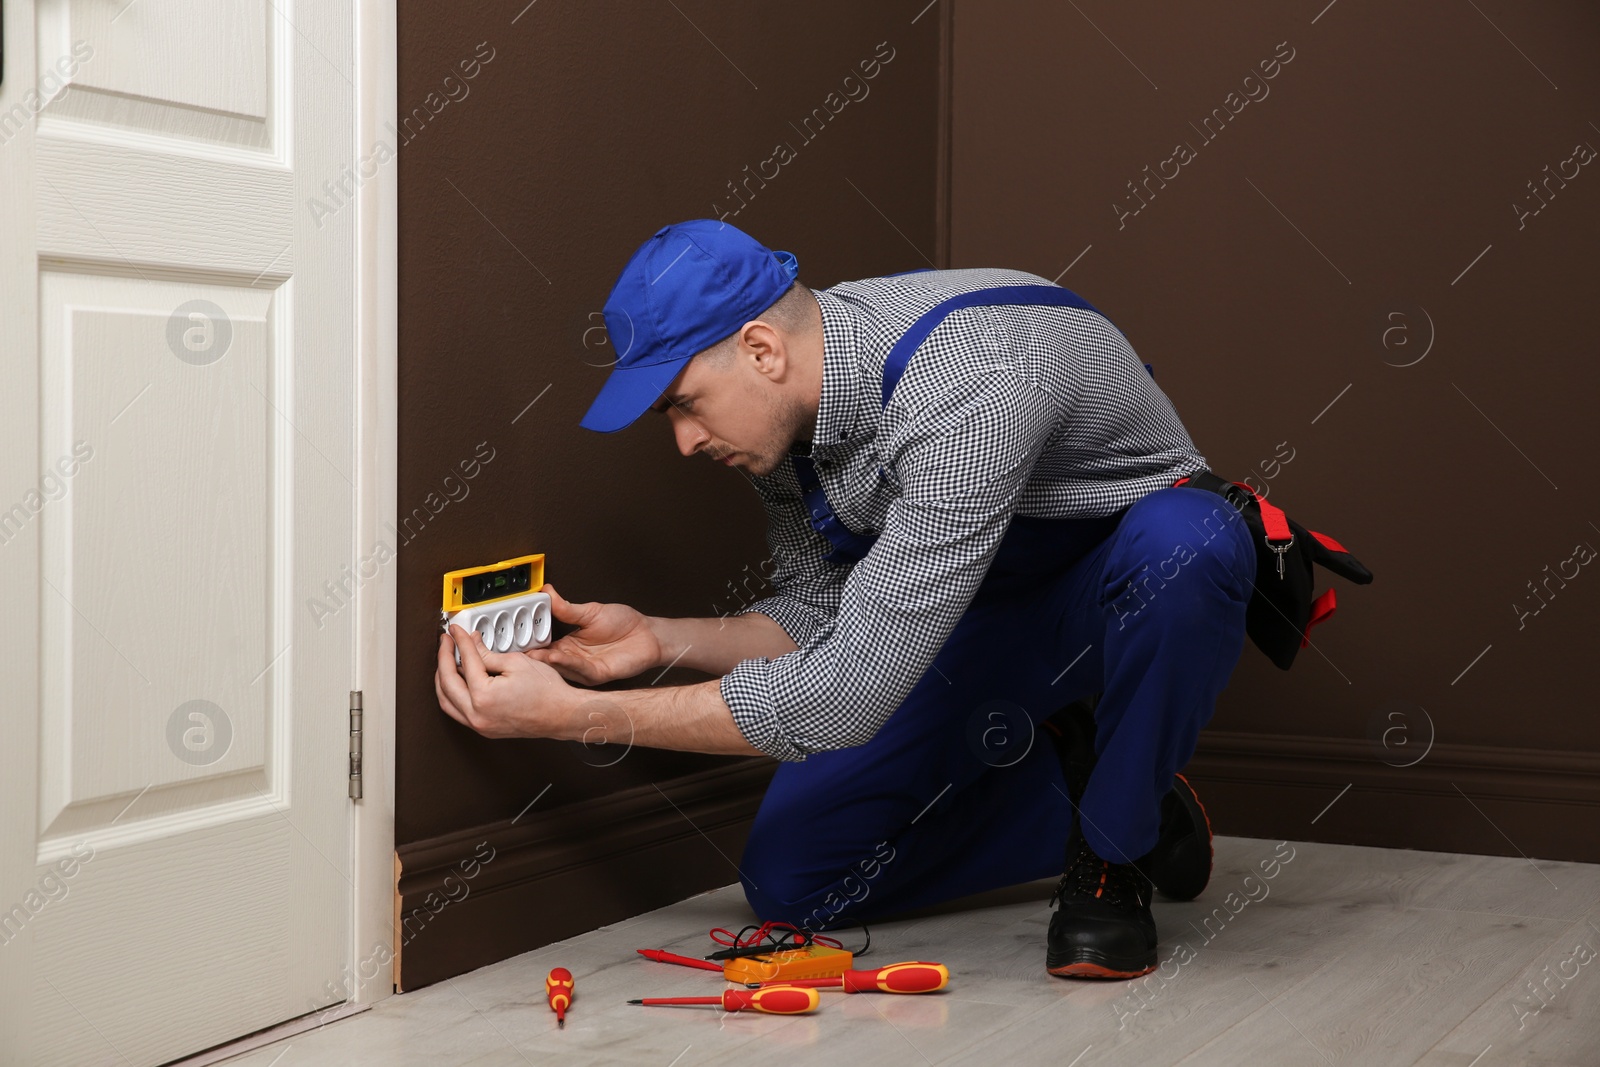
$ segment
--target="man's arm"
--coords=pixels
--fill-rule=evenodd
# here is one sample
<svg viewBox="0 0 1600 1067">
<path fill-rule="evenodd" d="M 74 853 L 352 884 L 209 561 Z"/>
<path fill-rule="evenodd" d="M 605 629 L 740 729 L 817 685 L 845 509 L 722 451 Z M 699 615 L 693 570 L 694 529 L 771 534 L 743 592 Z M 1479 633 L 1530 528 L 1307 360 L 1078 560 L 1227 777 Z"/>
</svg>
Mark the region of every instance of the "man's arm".
<svg viewBox="0 0 1600 1067">
<path fill-rule="evenodd" d="M 773 658 L 797 649 L 796 643 L 778 622 L 767 615 L 752 611 L 747 614 L 717 618 L 675 618 L 651 617 L 648 622 L 662 649 L 662 666 L 679 665 L 717 675 L 724 674 L 740 661 L 749 658 Z"/>
<path fill-rule="evenodd" d="M 781 625 L 765 615 L 729 618 L 671 618 L 647 616 L 625 603 L 569 602 L 552 584 L 546 583 L 542 589 L 551 597 L 551 611 L 556 621 L 575 628 L 547 646 L 526 652 L 529 657 L 548 663 L 569 681 L 587 685 L 598 685 L 624 678 L 632 678 L 678 664 L 719 675 L 744 658 L 782 655 L 797 647 Z"/>
<path fill-rule="evenodd" d="M 583 717 L 587 733 L 577 738 L 593 744 L 600 736 L 594 731 L 603 729 L 606 742 L 706 753 L 754 756 L 765 755 L 748 741 L 740 731 L 720 693 L 719 679 L 693 685 L 612 691 L 594 694 L 599 704 L 612 703 L 613 707 L 590 707 Z"/>
</svg>

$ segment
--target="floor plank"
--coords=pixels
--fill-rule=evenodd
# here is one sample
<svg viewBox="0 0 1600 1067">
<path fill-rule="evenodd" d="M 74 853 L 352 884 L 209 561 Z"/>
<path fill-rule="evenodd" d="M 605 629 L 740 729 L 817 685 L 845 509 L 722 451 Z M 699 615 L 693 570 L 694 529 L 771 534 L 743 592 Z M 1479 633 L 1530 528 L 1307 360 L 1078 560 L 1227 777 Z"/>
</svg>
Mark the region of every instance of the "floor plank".
<svg viewBox="0 0 1600 1067">
<path fill-rule="evenodd" d="M 1475 1057 L 1484 1056 L 1478 1067 L 1508 1064 L 1572 1067 L 1600 1065 L 1600 926 L 1599 909 L 1572 924 L 1550 943 L 1544 946 L 1516 976 L 1495 991 L 1433 1047 L 1421 1062 L 1439 1067 L 1470 1064 Z"/>
<path fill-rule="evenodd" d="M 1267 981 L 1256 992 L 1257 1011 L 1218 1037 L 1190 1061 L 1195 1064 L 1272 1062 L 1286 1043 L 1292 1051 L 1297 1040 L 1315 1050 L 1324 1063 L 1415 1063 L 1462 1018 L 1513 976 L 1568 924 L 1563 921 L 1365 904 L 1360 910 L 1313 914 L 1304 919 L 1312 937 L 1326 936 L 1326 948 L 1338 953 L 1308 980 L 1288 986 Z"/>
</svg>

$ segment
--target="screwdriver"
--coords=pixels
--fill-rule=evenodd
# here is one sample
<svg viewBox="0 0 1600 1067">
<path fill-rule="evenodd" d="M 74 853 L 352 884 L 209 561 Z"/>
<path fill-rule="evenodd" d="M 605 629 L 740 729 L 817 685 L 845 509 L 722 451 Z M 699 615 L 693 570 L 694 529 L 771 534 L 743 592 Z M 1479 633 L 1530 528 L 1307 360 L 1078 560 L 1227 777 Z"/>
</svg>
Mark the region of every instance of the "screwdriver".
<svg viewBox="0 0 1600 1067">
<path fill-rule="evenodd" d="M 776 1014 L 796 1014 L 814 1011 L 818 1006 L 820 998 L 816 989 L 799 987 L 792 984 L 778 984 L 754 990 L 726 989 L 720 996 L 643 998 L 627 1001 L 632 1004 L 655 1005 L 720 1005 L 727 1013 L 748 1010 Z"/>
<path fill-rule="evenodd" d="M 574 991 L 574 983 L 571 973 L 566 968 L 556 967 L 550 973 L 546 980 L 546 994 L 550 1007 L 556 1012 L 558 1020 L 558 1029 L 564 1029 L 564 1012 L 571 1005 Z"/>
<path fill-rule="evenodd" d="M 792 979 L 780 984 L 816 989 L 829 988 L 840 989 L 846 993 L 874 992 L 911 994 L 935 991 L 946 987 L 949 977 L 948 968 L 943 964 L 926 961 L 907 961 L 872 970 L 846 970 L 842 976 Z M 776 983 L 746 983 L 747 988 L 765 988 Z"/>
</svg>

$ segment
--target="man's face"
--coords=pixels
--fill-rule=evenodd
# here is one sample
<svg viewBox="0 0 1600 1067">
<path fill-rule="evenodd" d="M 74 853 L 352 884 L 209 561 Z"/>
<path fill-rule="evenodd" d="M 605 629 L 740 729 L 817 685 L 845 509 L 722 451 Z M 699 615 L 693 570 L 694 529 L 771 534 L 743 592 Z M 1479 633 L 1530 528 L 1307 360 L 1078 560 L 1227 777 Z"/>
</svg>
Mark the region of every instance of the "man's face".
<svg viewBox="0 0 1600 1067">
<path fill-rule="evenodd" d="M 781 382 L 758 370 L 748 351 L 740 349 L 721 367 L 704 353 L 691 359 L 650 410 L 664 413 L 670 421 L 678 448 L 687 457 L 701 452 L 726 465 L 738 467 L 753 475 L 765 475 L 777 469 L 805 422 L 805 407 L 788 393 Z"/>
</svg>

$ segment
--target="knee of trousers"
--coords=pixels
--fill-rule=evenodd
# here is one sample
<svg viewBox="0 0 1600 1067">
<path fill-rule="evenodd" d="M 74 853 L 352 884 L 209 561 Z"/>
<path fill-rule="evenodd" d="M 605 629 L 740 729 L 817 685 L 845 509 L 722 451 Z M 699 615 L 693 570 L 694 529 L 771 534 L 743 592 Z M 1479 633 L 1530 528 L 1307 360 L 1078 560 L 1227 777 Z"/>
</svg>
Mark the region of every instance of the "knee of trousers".
<svg viewBox="0 0 1600 1067">
<path fill-rule="evenodd" d="M 781 850 L 755 857 L 747 856 L 740 863 L 740 880 L 747 902 L 759 920 L 788 922 L 803 930 L 824 930 L 846 910 L 851 901 L 837 886 L 830 894 L 828 884 L 813 873 L 802 870 L 794 862 L 783 863 Z"/>
<path fill-rule="evenodd" d="M 805 881 L 793 863 L 784 864 L 782 850 L 753 848 L 748 845 L 739 863 L 739 877 L 747 901 L 752 909 L 762 921 L 777 920 L 794 922 L 796 917 L 788 913 L 809 894 Z"/>
<path fill-rule="evenodd" d="M 1157 604 L 1165 605 L 1154 614 L 1167 615 L 1178 609 L 1230 602 L 1241 609 L 1248 602 L 1255 571 L 1255 551 L 1246 519 L 1226 499 L 1208 491 L 1187 487 L 1170 487 L 1149 493 L 1132 506 L 1119 527 L 1117 544 L 1107 563 L 1104 594 L 1109 612 L 1119 618 Z"/>
<path fill-rule="evenodd" d="M 763 921 L 778 920 L 799 923 L 804 916 L 796 913 L 809 907 L 811 900 L 826 889 L 825 880 L 808 861 L 803 836 L 793 833 L 793 823 L 786 831 L 781 813 L 769 810 L 773 806 L 764 802 L 753 823 L 738 866 L 740 881 L 749 905 Z"/>
<path fill-rule="evenodd" d="M 817 859 L 837 849 L 808 849 L 804 820 L 787 817 L 782 807 L 764 802 L 754 821 L 738 866 L 741 885 L 751 909 L 764 921 L 786 921 L 804 929 L 821 930 L 861 904 L 874 887 L 881 888 L 882 869 L 896 857 L 887 841 L 846 849 L 851 859 L 835 864 Z M 848 830 L 835 826 L 837 832 L 848 834 Z"/>
</svg>

